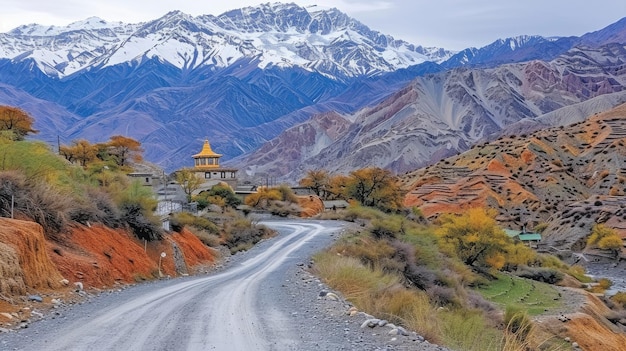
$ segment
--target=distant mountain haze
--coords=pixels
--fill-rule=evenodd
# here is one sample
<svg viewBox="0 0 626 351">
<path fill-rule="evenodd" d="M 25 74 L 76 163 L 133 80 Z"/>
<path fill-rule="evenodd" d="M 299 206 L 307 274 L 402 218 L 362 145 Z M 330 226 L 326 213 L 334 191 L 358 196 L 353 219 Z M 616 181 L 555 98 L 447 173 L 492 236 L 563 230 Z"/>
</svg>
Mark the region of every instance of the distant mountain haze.
<svg viewBox="0 0 626 351">
<path fill-rule="evenodd" d="M 247 167 L 247 173 L 270 172 L 279 177 L 289 177 L 287 170 L 254 163 L 260 158 L 249 153 L 263 147 L 269 154 L 277 136 L 300 123 L 317 123 L 325 137 L 294 133 L 292 138 L 304 136 L 301 159 L 291 152 L 288 170 L 304 169 L 301 162 L 328 154 L 341 161 L 352 151 L 345 145 L 341 154 L 326 148 L 335 143 L 358 143 L 354 125 L 364 123 L 366 116 L 391 104 L 389 96 L 403 96 L 407 104 L 416 103 L 421 88 L 432 92 L 437 81 L 446 81 L 452 77 L 448 70 L 463 66 L 492 68 L 497 65 L 535 59 L 563 66 L 556 60 L 577 45 L 585 45 L 596 56 L 579 58 L 578 64 L 589 64 L 600 72 L 606 69 L 598 54 L 621 59 L 618 48 L 597 49 L 610 42 L 623 41 L 626 21 L 622 20 L 602 30 L 576 38 L 521 37 L 499 40 L 484 48 L 466 50 L 456 53 L 440 48 L 427 48 L 405 42 L 371 30 L 365 25 L 336 9 L 324 10 L 274 3 L 230 11 L 218 16 L 207 15 L 194 17 L 174 11 L 156 20 L 139 24 L 110 23 L 94 17 L 65 27 L 28 25 L 0 34 L 0 103 L 21 107 L 35 117 L 35 128 L 41 131 L 36 137 L 52 144 L 83 138 L 96 142 L 121 134 L 138 139 L 146 151 L 146 158 L 169 171 L 191 164 L 191 158 L 207 137 L 226 160 L 238 157 L 236 164 Z M 480 137 L 499 130 L 503 124 L 530 117 L 603 93 L 614 92 L 623 84 L 620 69 L 614 67 L 613 78 L 596 91 L 552 104 L 546 100 L 531 113 L 517 111 L 502 122 L 492 115 L 496 98 L 489 109 L 477 101 L 470 107 L 453 107 L 473 111 L 471 124 L 463 115 L 454 116 L 466 129 L 446 133 L 461 133 L 447 150 L 461 150 Z M 428 156 L 430 146 L 406 128 L 400 135 L 409 137 L 414 146 L 410 149 L 388 149 L 390 154 L 401 153 L 402 157 L 380 156 L 390 161 L 380 165 L 396 170 L 410 170 L 448 153 L 440 150 Z M 367 144 L 380 137 L 381 149 L 386 142 L 379 126 L 366 132 Z M 371 164 L 371 157 L 359 158 L 352 154 L 351 168 Z M 454 96 L 467 102 L 470 89 L 465 83 Z M 435 99 L 431 102 L 433 111 L 451 106 Z M 433 88 L 419 87 L 415 79 L 432 82 Z M 512 82 L 504 76 L 501 91 L 520 91 L 503 87 Z M 527 104 L 520 102 L 510 104 L 510 110 Z M 491 92 L 488 83 L 480 89 Z M 572 69 L 572 77 L 581 75 Z"/>
</svg>

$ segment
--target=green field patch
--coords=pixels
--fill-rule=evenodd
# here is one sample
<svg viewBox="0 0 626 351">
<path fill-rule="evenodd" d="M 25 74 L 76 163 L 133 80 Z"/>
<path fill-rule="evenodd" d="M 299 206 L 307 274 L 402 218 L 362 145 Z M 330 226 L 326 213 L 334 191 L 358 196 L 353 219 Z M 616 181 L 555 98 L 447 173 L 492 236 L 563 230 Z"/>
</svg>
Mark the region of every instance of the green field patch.
<svg viewBox="0 0 626 351">
<path fill-rule="evenodd" d="M 500 306 L 504 309 L 509 306 L 516 307 L 526 311 L 530 315 L 537 315 L 560 307 L 563 303 L 559 292 L 552 286 L 548 284 L 501 273 L 497 275 L 497 279 L 489 282 L 476 289 L 484 298 Z"/>
</svg>

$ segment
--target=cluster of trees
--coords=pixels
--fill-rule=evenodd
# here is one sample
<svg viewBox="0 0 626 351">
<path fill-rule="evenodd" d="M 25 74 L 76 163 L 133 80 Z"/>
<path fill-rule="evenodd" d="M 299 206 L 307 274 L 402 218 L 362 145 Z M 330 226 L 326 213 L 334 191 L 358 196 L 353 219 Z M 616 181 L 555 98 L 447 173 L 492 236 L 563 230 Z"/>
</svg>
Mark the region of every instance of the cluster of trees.
<svg viewBox="0 0 626 351">
<path fill-rule="evenodd" d="M 106 162 L 118 167 L 127 167 L 132 162 L 138 162 L 142 161 L 143 150 L 140 142 L 132 138 L 119 135 L 115 135 L 110 138 L 108 142 L 92 144 L 86 140 L 82 139 L 73 141 L 70 145 L 62 145 L 59 150 L 60 154 L 70 162 L 81 166 L 85 168 L 92 164 L 100 162 Z"/>
<path fill-rule="evenodd" d="M 57 240 L 71 222 L 87 223 L 102 223 L 110 227 L 128 227 L 139 237 L 148 240 L 159 238 L 162 233 L 160 222 L 151 215 L 157 205 L 151 191 L 126 177 L 130 160 L 141 160 L 141 148 L 138 141 L 117 135 L 106 143 L 92 145 L 85 141 L 76 141 L 70 146 L 63 146 L 64 157 L 73 163 L 68 163 L 42 142 L 24 140 L 26 135 L 37 132 L 32 128 L 33 119 L 24 112 L 16 108 L 0 106 L 0 194 L 0 215 L 34 221 L 42 225 L 47 236 Z"/>
<path fill-rule="evenodd" d="M 180 185 L 187 196 L 187 200 L 190 201 L 192 200 L 192 193 L 198 189 L 199 189 L 203 182 L 203 180 L 197 177 L 194 171 L 190 168 L 184 168 L 176 172 L 174 176 L 176 182 Z"/>
<path fill-rule="evenodd" d="M 192 197 L 192 201 L 197 202 L 199 211 L 205 208 L 209 205 L 216 205 L 222 208 L 235 208 L 240 205 L 241 205 L 242 201 L 237 197 L 231 187 L 226 184 L 218 184 L 213 186 L 210 190 L 201 192 L 201 193 Z"/>
<path fill-rule="evenodd" d="M 399 178 L 387 170 L 375 167 L 370 167 L 353 171 L 348 175 L 333 175 L 324 170 L 311 170 L 298 182 L 302 186 L 311 188 L 316 194 L 325 200 L 334 200 L 338 199 L 358 201 L 361 205 L 380 209 L 387 212 L 397 212 L 403 208 L 403 201 L 404 193 L 400 186 Z"/>
</svg>

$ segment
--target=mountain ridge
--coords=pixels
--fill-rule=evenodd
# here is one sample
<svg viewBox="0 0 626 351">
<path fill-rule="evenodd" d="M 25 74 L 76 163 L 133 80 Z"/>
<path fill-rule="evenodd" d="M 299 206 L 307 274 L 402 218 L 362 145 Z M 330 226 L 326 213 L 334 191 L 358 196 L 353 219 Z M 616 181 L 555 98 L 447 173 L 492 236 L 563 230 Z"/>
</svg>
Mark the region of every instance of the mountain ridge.
<svg viewBox="0 0 626 351">
<path fill-rule="evenodd" d="M 156 20 L 134 24 L 115 22 L 110 23 L 95 17 L 73 23 L 67 26 L 51 26 L 29 25 L 19 27 L 0 35 L 0 57 L 20 61 L 31 57 L 44 73 L 61 78 L 69 77 L 83 70 L 106 67 L 126 62 L 139 62 L 156 57 L 180 69 L 191 69 L 207 65 L 224 67 L 245 57 L 258 59 L 260 69 L 270 65 L 297 66 L 337 76 L 375 75 L 427 61 L 442 61 L 452 54 L 448 51 L 437 48 L 422 48 L 373 30 L 335 8 L 324 10 L 313 10 L 293 4 L 274 3 L 228 11 L 218 16 L 208 15 L 192 16 L 179 11 L 171 11 Z M 345 55 L 361 60 L 357 66 L 339 62 Z M 35 39 L 39 44 L 28 42 L 29 37 Z M 358 57 L 370 56 L 365 60 Z"/>
<path fill-rule="evenodd" d="M 626 71 L 623 64 L 626 60 L 626 48 L 620 44 L 610 44 L 597 48 L 580 48 L 571 50 L 549 62 L 539 61 L 503 65 L 496 68 L 482 69 L 463 67 L 415 78 L 411 84 L 377 105 L 359 110 L 350 117 L 352 122 L 344 135 L 315 155 L 300 161 L 290 159 L 265 148 L 236 160 L 243 169 L 249 164 L 258 172 L 273 174 L 291 180 L 298 179 L 310 168 L 346 172 L 360 168 L 363 164 L 385 168 L 401 173 L 436 162 L 440 159 L 466 150 L 474 143 L 502 132 L 505 127 L 523 120 L 535 118 L 563 107 L 598 96 L 626 90 Z M 283 141 L 272 141 L 289 151 L 291 138 L 285 136 Z M 264 153 L 276 154 L 270 162 L 259 162 Z M 287 168 L 289 173 L 280 173 L 281 168 Z M 283 162 L 291 167 L 282 167 Z"/>
</svg>

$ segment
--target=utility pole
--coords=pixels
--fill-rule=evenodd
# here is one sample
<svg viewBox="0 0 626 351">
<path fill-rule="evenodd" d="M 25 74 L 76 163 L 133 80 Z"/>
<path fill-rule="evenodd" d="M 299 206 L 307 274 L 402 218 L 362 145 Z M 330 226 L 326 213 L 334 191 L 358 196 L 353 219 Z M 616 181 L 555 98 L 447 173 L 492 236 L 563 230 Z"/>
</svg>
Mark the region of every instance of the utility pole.
<svg viewBox="0 0 626 351">
<path fill-rule="evenodd" d="M 164 170 L 162 172 L 163 176 L 164 192 L 164 198 L 167 203 L 167 181 Z"/>
</svg>

